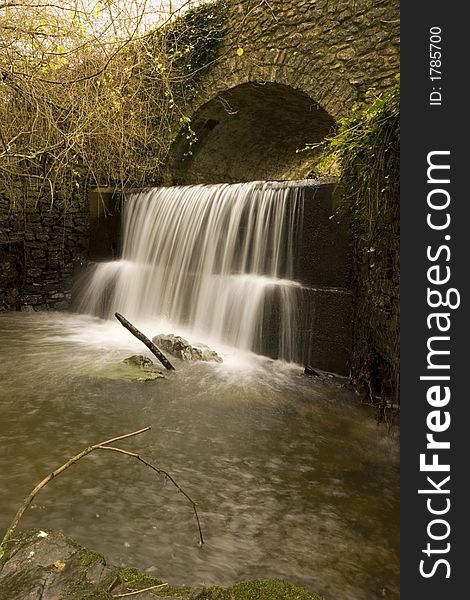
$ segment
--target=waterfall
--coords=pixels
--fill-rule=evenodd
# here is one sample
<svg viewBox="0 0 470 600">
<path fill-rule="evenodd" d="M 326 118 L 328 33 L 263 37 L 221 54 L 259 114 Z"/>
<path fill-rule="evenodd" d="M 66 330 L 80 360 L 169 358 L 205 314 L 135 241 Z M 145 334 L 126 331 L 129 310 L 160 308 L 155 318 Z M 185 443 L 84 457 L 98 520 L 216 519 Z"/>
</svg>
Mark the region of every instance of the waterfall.
<svg viewBox="0 0 470 600">
<path fill-rule="evenodd" d="M 81 299 L 80 309 L 85 312 L 111 318 L 116 310 L 132 321 L 154 318 L 161 318 L 175 325 L 188 329 L 201 339 L 215 339 L 232 346 L 290 360 L 296 359 L 295 339 L 299 309 L 298 304 L 300 284 L 294 281 L 294 251 L 303 213 L 302 190 L 292 182 L 252 182 L 236 184 L 201 185 L 150 189 L 128 194 L 124 202 L 122 260 L 96 264 Z"/>
</svg>

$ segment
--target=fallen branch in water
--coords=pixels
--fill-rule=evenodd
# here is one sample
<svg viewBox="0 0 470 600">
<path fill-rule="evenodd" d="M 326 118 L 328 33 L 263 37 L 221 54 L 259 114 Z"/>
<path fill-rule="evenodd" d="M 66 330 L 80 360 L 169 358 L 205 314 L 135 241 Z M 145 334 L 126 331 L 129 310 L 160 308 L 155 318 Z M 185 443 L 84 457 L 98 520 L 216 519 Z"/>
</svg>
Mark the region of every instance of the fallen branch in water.
<svg viewBox="0 0 470 600">
<path fill-rule="evenodd" d="M 85 456 L 96 450 L 108 450 L 130 456 L 135 458 L 159 474 L 165 476 L 175 487 L 190 503 L 193 509 L 197 523 L 200 541 L 201 546 L 204 542 L 199 517 L 196 504 L 189 495 L 185 492 L 168 472 L 148 462 L 137 454 L 126 450 L 108 445 L 114 442 L 138 435 L 151 429 L 151 427 L 145 427 L 145 428 L 126 434 L 115 437 L 86 448 L 53 471 L 38 484 L 25 499 L 18 510 L 12 522 L 6 532 L 0 544 L 0 560 L 3 556 L 5 551 L 5 545 L 11 538 L 16 529 L 21 518 L 39 492 L 52 480 Z"/>
<path fill-rule="evenodd" d="M 147 347 L 157 358 L 163 365 L 167 370 L 175 370 L 174 366 L 170 362 L 159 348 L 148 338 L 141 332 L 137 329 L 126 319 L 119 313 L 115 313 L 115 316 L 122 325 L 131 333 L 138 339 L 144 343 Z"/>
</svg>

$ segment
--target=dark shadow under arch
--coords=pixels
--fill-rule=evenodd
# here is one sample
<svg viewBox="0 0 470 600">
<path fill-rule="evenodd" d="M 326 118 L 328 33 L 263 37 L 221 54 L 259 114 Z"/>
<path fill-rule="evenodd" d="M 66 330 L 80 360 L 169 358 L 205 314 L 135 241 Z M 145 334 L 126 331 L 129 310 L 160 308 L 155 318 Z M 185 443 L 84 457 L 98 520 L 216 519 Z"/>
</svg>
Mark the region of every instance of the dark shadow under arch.
<svg viewBox="0 0 470 600">
<path fill-rule="evenodd" d="M 335 129 L 335 120 L 306 94 L 289 86 L 273 83 L 245 83 L 228 90 L 214 98 L 195 112 L 191 125 L 197 137 L 190 154 L 186 131 L 179 134 L 172 147 L 168 164 L 168 183 L 177 184 L 234 182 L 257 180 L 278 180 L 304 178 L 311 170 L 314 160 L 311 152 L 303 153 L 297 152 L 308 144 L 319 142 Z"/>
</svg>

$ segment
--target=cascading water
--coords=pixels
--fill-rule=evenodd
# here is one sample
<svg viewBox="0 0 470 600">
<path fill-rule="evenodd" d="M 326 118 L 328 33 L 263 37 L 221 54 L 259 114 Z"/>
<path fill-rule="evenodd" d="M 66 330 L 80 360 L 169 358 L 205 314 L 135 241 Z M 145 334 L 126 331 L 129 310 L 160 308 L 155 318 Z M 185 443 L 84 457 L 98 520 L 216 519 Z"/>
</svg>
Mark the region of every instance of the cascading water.
<svg viewBox="0 0 470 600">
<path fill-rule="evenodd" d="M 128 195 L 124 203 L 122 260 L 96 264 L 82 297 L 80 310 L 109 318 L 117 310 L 134 321 L 159 317 L 175 326 L 174 332 L 181 326 L 203 339 L 215 339 L 235 347 L 267 354 L 290 361 L 298 356 L 295 342 L 299 309 L 298 304 L 300 285 L 292 280 L 295 243 L 302 217 L 303 207 L 301 190 L 292 183 L 252 182 L 237 184 L 201 185 L 152 189 Z"/>
</svg>

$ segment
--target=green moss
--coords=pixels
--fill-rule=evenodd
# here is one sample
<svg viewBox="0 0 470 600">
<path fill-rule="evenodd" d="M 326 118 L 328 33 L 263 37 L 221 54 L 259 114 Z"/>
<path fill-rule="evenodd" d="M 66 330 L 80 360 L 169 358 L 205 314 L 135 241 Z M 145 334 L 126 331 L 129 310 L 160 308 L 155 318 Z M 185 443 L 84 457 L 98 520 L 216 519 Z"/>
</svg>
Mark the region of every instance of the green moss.
<svg viewBox="0 0 470 600">
<path fill-rule="evenodd" d="M 117 570 L 121 582 L 131 590 L 134 590 L 161 584 L 165 582 L 134 568 L 122 567 Z"/>
<path fill-rule="evenodd" d="M 105 561 L 104 556 L 96 552 L 86 549 L 82 549 L 77 553 L 77 557 L 79 561 L 80 565 L 86 569 L 100 563 L 104 565 Z"/>
<path fill-rule="evenodd" d="M 103 555 L 94 551 L 84 548 L 78 546 L 78 551 L 73 555 L 72 560 L 69 566 L 74 575 L 65 587 L 73 600 L 110 600 L 112 597 L 108 590 L 108 586 L 111 581 L 109 576 L 102 580 L 96 584 L 89 582 L 87 576 L 89 571 L 97 565 L 105 566 L 106 562 Z"/>
<path fill-rule="evenodd" d="M 129 591 L 133 591 L 165 583 L 165 582 L 151 575 L 145 573 L 135 568 L 124 567 L 116 569 L 117 575 L 122 583 Z M 166 585 L 166 586 L 160 589 L 151 590 L 150 592 L 157 597 L 184 597 L 189 596 L 190 590 L 183 588 Z"/>
<path fill-rule="evenodd" d="M 321 597 L 305 589 L 280 580 L 253 580 L 238 583 L 229 588 L 211 587 L 203 589 L 197 596 L 195 600 L 322 600 Z"/>
</svg>

